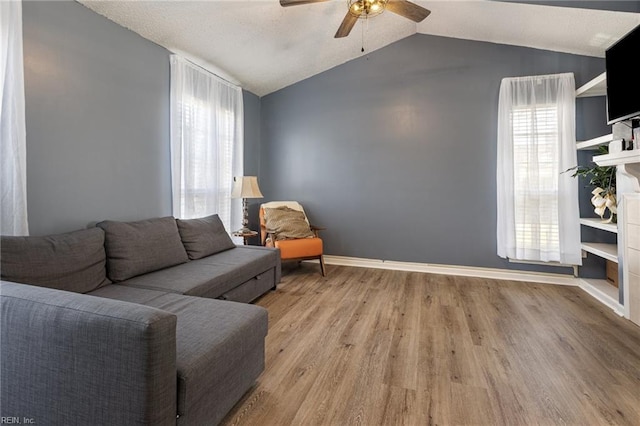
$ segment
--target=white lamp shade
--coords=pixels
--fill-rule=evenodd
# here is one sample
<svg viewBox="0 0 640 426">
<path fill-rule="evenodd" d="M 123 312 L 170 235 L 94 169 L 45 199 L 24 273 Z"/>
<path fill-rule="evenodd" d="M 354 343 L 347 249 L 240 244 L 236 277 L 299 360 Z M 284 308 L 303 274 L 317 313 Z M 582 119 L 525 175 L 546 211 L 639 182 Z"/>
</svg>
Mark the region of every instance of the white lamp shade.
<svg viewBox="0 0 640 426">
<path fill-rule="evenodd" d="M 260 190 L 258 184 L 256 176 L 238 176 L 234 178 L 234 182 L 231 195 L 231 198 L 263 198 L 263 195 Z"/>
</svg>

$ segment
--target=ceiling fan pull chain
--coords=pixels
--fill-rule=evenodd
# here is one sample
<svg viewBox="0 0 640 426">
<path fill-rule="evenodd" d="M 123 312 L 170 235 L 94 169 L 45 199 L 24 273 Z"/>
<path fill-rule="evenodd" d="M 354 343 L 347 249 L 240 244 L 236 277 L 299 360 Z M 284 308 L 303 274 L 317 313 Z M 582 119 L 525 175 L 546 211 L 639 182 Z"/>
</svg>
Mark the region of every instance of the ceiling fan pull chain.
<svg viewBox="0 0 640 426">
<path fill-rule="evenodd" d="M 364 53 L 365 51 L 365 43 L 366 35 L 368 35 L 369 24 L 369 20 L 367 15 L 363 20 L 362 25 L 362 45 L 361 52 Z"/>
<path fill-rule="evenodd" d="M 364 53 L 365 51 L 364 47 L 365 29 L 365 23 L 369 24 L 367 19 L 365 19 L 361 26 L 361 52 Z"/>
</svg>

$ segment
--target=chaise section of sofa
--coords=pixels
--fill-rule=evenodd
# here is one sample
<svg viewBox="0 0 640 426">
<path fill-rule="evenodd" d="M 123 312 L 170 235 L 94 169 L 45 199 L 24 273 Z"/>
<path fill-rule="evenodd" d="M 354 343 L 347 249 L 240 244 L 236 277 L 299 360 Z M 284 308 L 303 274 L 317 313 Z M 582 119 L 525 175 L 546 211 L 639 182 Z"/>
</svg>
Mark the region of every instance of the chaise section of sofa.
<svg viewBox="0 0 640 426">
<path fill-rule="evenodd" d="M 111 285 L 99 289 L 89 294 L 103 298 L 131 301 L 172 313 L 177 316 L 176 350 L 178 389 L 177 405 L 178 425 L 216 425 L 255 382 L 264 368 L 264 340 L 267 334 L 267 311 L 259 306 L 168 293 L 119 285 Z"/>
<path fill-rule="evenodd" d="M 58 425 L 175 425 L 177 396 L 176 381 L 176 315 L 153 307 L 122 301 L 102 299 L 75 293 L 21 284 L 0 282 L 0 310 L 2 314 L 0 357 L 1 395 L 0 405 L 1 417 L 32 418 L 35 424 Z"/>
</svg>

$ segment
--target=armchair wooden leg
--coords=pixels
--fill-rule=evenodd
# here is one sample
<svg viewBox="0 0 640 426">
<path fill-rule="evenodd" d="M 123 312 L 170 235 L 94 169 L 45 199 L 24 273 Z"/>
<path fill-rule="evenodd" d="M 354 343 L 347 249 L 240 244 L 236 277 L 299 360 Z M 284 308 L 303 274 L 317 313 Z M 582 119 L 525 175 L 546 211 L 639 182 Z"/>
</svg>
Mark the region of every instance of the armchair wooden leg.
<svg viewBox="0 0 640 426">
<path fill-rule="evenodd" d="M 326 275 L 325 269 L 325 265 L 323 255 L 320 255 L 319 259 L 320 263 L 321 273 L 324 278 Z"/>
</svg>

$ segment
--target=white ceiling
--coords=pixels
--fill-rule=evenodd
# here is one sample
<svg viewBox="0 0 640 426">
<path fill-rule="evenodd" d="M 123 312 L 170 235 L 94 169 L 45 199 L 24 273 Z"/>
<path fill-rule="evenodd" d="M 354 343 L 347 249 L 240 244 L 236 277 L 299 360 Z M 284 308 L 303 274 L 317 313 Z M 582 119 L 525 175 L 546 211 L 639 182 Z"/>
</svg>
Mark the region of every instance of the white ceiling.
<svg viewBox="0 0 640 426">
<path fill-rule="evenodd" d="M 211 0 L 207 1 L 137 0 L 107 1 L 77 0 L 87 7 L 173 52 L 179 52 L 257 95 L 262 96 L 361 56 L 364 28 L 359 22 L 348 37 L 340 39 L 333 38 L 347 10 L 347 0 L 339 0 L 282 8 L 277 0 Z M 492 42 L 598 57 L 603 57 L 606 48 L 640 23 L 640 14 L 633 13 L 478 0 L 414 0 L 433 13 L 419 25 L 389 12 L 369 20 L 364 39 L 366 52 L 370 52 L 416 33 Z"/>
</svg>

